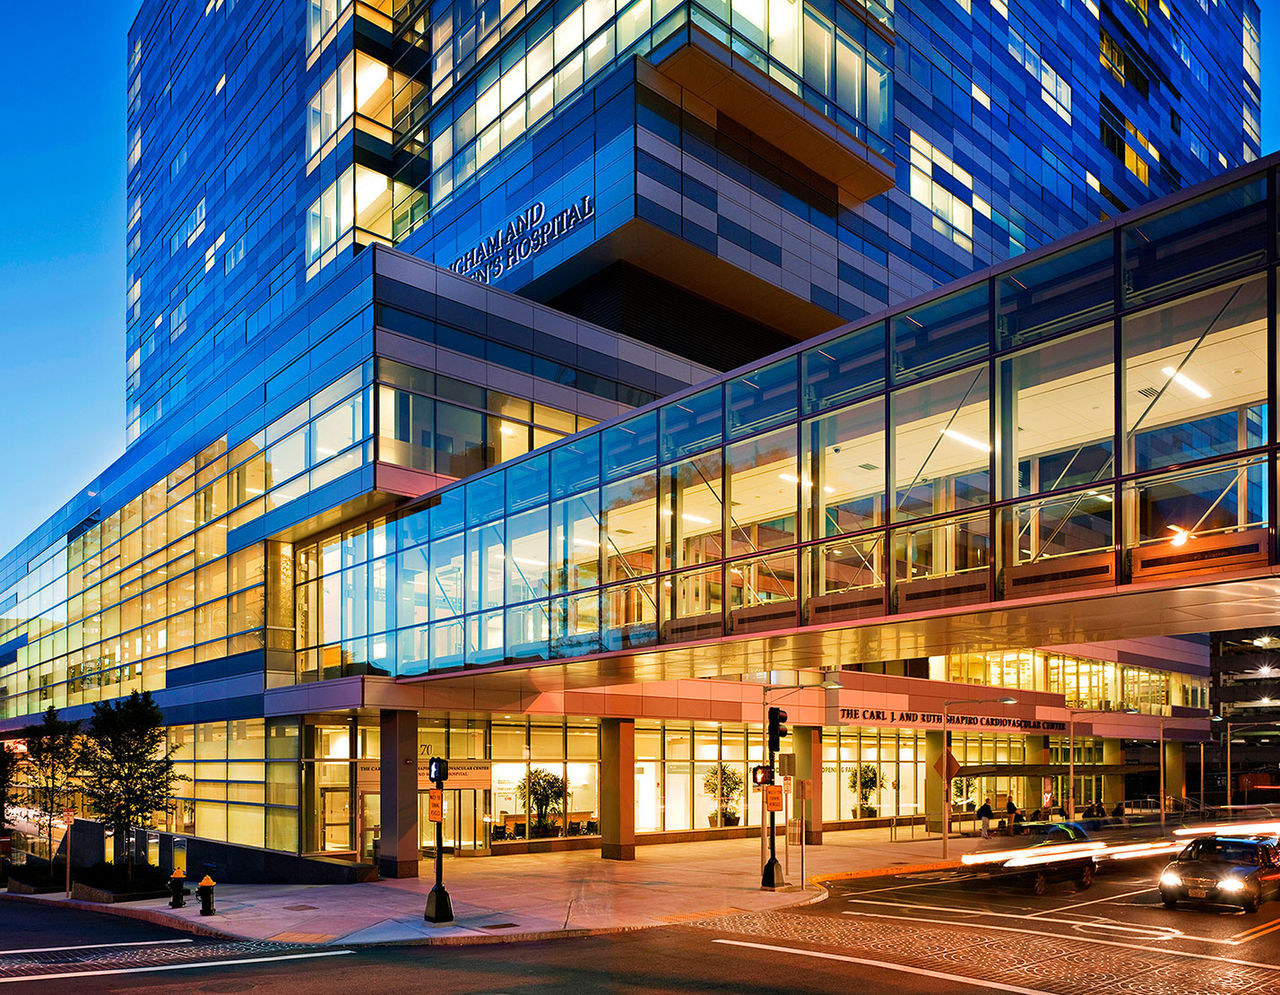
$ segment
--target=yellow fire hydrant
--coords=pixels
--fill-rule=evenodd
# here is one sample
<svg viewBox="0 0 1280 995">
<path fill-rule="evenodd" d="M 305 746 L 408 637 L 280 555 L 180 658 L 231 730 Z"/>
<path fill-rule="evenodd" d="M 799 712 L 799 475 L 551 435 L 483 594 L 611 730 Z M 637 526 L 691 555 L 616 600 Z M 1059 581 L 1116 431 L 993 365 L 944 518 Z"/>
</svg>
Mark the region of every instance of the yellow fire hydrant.
<svg viewBox="0 0 1280 995">
<path fill-rule="evenodd" d="M 201 905 L 200 915 L 205 916 L 215 915 L 214 900 L 214 892 L 215 882 L 207 873 L 200 882 L 196 889 Z"/>
</svg>

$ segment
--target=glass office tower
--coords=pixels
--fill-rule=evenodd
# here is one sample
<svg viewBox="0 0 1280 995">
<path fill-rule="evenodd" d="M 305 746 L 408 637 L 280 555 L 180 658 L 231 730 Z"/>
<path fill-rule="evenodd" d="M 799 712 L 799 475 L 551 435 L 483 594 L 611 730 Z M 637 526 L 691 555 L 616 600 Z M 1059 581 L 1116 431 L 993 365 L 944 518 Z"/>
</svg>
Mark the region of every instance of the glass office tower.
<svg viewBox="0 0 1280 995">
<path fill-rule="evenodd" d="M 755 825 L 745 799 L 715 798 L 707 774 L 759 757 L 760 673 L 840 670 L 841 691 L 796 693 L 813 781 L 812 831 L 886 816 L 938 819 L 933 708 L 955 683 L 1019 689 L 1020 711 L 980 717 L 951 744 L 1003 795 L 1063 794 L 1065 750 L 1077 749 L 1079 799 L 1123 793 L 1119 743 L 1168 721 L 1171 739 L 1201 732 L 1208 644 L 1178 637 L 1114 643 L 1132 610 L 1083 626 L 1053 607 L 1069 592 L 1152 599 L 1214 571 L 1271 569 L 1273 405 L 1275 196 L 1265 163 L 1168 212 L 1147 213 L 938 292 L 936 286 L 1257 157 L 1257 13 L 1253 0 L 1192 6 L 921 3 L 425 3 L 146 2 L 129 38 L 127 452 L 0 562 L 0 730 L 15 736 L 50 704 L 83 719 L 97 702 L 145 688 L 161 703 L 188 783 L 154 828 L 279 851 L 382 858 L 384 873 L 416 873 L 420 825 L 399 822 L 397 799 L 419 787 L 405 745 L 474 765 L 446 802 L 457 848 L 528 848 L 531 837 L 595 837 L 605 856 L 628 855 L 618 825 L 656 840 Z M 606 765 L 622 736 L 645 771 L 630 812 L 617 813 L 621 772 Z M 530 808 L 535 768 L 563 780 L 559 805 Z M 968 611 L 998 619 L 958 635 L 943 622 Z M 890 788 L 861 789 L 859 765 L 878 765 Z M 866 709 L 897 694 L 910 708 Z"/>
</svg>

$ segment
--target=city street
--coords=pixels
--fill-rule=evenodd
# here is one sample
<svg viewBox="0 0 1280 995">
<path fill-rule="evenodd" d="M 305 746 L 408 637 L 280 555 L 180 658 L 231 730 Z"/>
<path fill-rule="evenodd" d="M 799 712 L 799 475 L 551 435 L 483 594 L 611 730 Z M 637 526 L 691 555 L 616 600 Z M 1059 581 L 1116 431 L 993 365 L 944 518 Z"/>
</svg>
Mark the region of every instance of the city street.
<svg viewBox="0 0 1280 995">
<path fill-rule="evenodd" d="M 555 991 L 837 991 L 855 985 L 864 992 L 1049 992 L 1067 995 L 1105 991 L 1200 995 L 1280 993 L 1280 903 L 1267 904 L 1256 914 L 1209 908 L 1163 909 L 1153 887 L 1160 861 L 1112 868 L 1084 892 L 1064 883 L 1037 897 L 1025 883 L 956 871 L 830 882 L 830 899 L 811 907 L 716 917 L 658 928 L 577 939 L 472 946 L 308 947 L 287 944 L 210 941 L 133 921 L 0 901 L 0 983 L 20 981 L 37 991 L 177 990 L 326 992 L 341 988 L 472 992 Z M 68 935 L 83 949 L 40 949 L 66 945 Z"/>
</svg>

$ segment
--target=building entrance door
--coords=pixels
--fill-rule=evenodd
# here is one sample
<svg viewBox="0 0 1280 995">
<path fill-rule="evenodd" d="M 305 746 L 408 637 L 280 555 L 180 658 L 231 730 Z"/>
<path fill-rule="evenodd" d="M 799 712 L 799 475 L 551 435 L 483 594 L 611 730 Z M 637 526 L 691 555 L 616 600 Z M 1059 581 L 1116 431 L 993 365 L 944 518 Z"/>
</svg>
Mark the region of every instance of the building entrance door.
<svg viewBox="0 0 1280 995">
<path fill-rule="evenodd" d="M 473 789 L 446 789 L 443 794 L 443 817 L 442 832 L 443 846 L 446 852 L 479 854 L 489 851 L 489 824 L 486 820 L 490 802 L 490 791 Z M 420 844 L 423 854 L 435 852 L 435 823 L 428 821 L 428 795 L 426 789 L 419 789 L 419 830 Z"/>
<path fill-rule="evenodd" d="M 359 840 L 358 859 L 365 862 L 375 862 L 374 841 L 380 837 L 380 792 L 368 791 L 361 790 L 360 795 L 358 817 Z"/>
</svg>

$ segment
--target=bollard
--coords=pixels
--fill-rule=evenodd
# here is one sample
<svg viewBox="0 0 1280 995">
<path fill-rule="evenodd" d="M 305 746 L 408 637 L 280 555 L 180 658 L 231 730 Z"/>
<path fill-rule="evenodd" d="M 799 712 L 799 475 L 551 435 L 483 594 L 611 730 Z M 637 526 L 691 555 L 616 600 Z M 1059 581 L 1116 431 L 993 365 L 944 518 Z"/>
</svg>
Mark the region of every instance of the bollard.
<svg viewBox="0 0 1280 995">
<path fill-rule="evenodd" d="M 175 869 L 168 882 L 168 886 L 171 896 L 169 907 L 175 909 L 185 907 L 184 893 L 185 885 L 185 875 L 180 871 Z"/>
<path fill-rule="evenodd" d="M 206 874 L 197 887 L 196 891 L 201 903 L 200 916 L 210 916 L 215 914 L 214 903 L 214 891 L 215 883 L 210 876 Z"/>
</svg>

